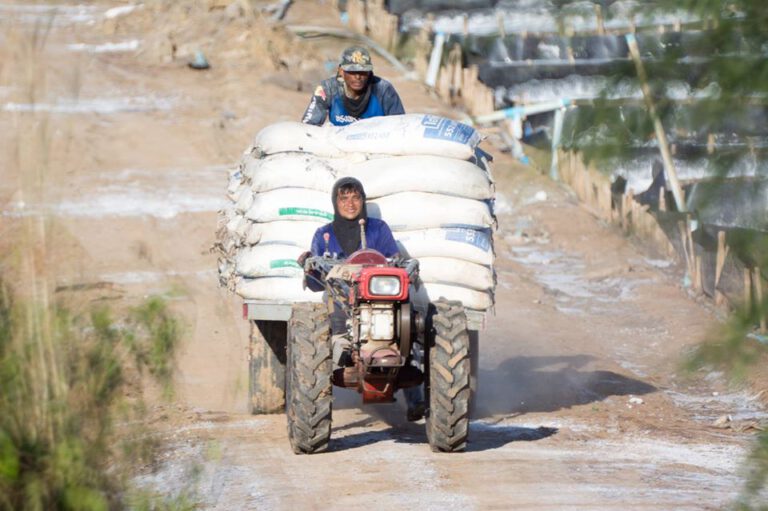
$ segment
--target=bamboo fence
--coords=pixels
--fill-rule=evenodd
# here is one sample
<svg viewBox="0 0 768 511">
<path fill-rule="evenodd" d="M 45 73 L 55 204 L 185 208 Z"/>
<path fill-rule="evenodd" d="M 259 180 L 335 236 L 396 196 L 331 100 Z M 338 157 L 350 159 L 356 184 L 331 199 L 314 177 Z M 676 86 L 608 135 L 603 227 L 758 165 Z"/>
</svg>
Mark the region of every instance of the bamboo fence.
<svg viewBox="0 0 768 511">
<path fill-rule="evenodd" d="M 612 194 L 610 181 L 607 175 L 597 170 L 593 164 L 585 165 L 582 155 L 578 152 L 558 150 L 559 173 L 563 182 L 569 185 L 583 205 L 598 218 L 617 225 L 627 234 L 636 236 L 662 256 L 684 263 L 692 289 L 698 293 L 705 293 L 704 274 L 701 250 L 697 250 L 692 234 L 692 216 L 680 213 L 674 236 L 678 237 L 674 244 L 670 239 L 670 232 L 664 230 L 655 215 L 646 206 L 638 203 L 631 192 L 616 197 Z M 743 267 L 743 296 L 732 293 L 728 297 L 722 289 L 721 281 L 726 263 L 737 257 L 726 243 L 726 233 L 720 230 L 717 235 L 717 246 L 715 258 L 712 297 L 717 306 L 730 307 L 740 300 L 749 307 L 764 303 L 766 280 L 757 267 Z M 660 191 L 659 210 L 660 214 L 666 213 L 665 190 Z M 764 314 L 760 321 L 760 331 L 765 333 L 768 321 Z"/>
</svg>

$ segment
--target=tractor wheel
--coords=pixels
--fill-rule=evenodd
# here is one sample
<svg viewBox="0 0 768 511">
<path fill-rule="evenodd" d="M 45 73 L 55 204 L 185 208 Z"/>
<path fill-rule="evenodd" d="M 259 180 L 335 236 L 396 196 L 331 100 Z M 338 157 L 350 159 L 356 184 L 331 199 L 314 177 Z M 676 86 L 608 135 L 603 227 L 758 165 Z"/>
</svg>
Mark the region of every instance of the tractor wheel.
<svg viewBox="0 0 768 511">
<path fill-rule="evenodd" d="M 330 439 L 332 410 L 332 355 L 328 312 L 325 304 L 301 303 L 294 305 L 289 325 L 287 371 L 286 386 L 287 390 L 286 409 L 289 439 L 294 452 L 298 454 L 312 454 L 326 450 Z"/>
<path fill-rule="evenodd" d="M 251 321 L 251 331 L 249 347 L 249 407 L 252 414 L 266 414 L 281 413 L 285 406 L 285 379 L 287 323 L 283 321 L 261 321 Z"/>
<path fill-rule="evenodd" d="M 426 422 L 427 435 L 430 446 L 434 452 L 459 452 L 465 450 L 468 435 L 470 395 L 470 343 L 465 312 L 460 301 L 448 301 L 442 298 L 432 304 L 431 325 L 429 348 L 429 411 Z"/>
</svg>

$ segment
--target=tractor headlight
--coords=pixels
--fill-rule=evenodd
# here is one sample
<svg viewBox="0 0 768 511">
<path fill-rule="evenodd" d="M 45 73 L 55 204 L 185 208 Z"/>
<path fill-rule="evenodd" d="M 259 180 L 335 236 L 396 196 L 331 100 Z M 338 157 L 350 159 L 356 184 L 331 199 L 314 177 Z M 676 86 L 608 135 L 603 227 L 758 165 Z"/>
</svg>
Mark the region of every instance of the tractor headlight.
<svg viewBox="0 0 768 511">
<path fill-rule="evenodd" d="M 401 279 L 397 276 L 373 276 L 369 282 L 369 291 L 371 295 L 382 296 L 399 296 L 401 293 Z"/>
</svg>

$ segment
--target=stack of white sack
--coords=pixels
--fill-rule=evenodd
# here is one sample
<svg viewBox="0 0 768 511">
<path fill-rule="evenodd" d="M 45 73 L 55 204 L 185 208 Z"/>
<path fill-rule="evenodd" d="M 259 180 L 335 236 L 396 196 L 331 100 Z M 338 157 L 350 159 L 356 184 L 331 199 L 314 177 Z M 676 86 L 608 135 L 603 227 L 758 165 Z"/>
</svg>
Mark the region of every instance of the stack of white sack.
<svg viewBox="0 0 768 511">
<path fill-rule="evenodd" d="M 495 220 L 492 210 L 494 188 L 487 161 L 477 156 L 478 134 L 473 128 L 444 118 L 428 115 L 411 114 L 362 120 L 345 127 L 320 127 L 291 122 L 278 123 L 264 128 L 257 136 L 253 145 L 244 155 L 238 169 L 231 174 L 229 189 L 230 206 L 223 211 L 217 246 L 221 254 L 219 265 L 221 281 L 246 299 L 286 302 L 320 299 L 320 294 L 302 290 L 302 271 L 295 261 L 302 252 L 308 250 L 315 230 L 334 218 L 330 194 L 333 183 L 340 177 L 353 175 L 363 183 L 368 199 L 367 208 L 369 216 L 385 220 L 390 226 L 404 256 L 419 258 L 423 285 L 432 300 L 442 297 L 462 301 L 468 309 L 486 310 L 492 307 L 495 282 L 492 232 Z"/>
</svg>

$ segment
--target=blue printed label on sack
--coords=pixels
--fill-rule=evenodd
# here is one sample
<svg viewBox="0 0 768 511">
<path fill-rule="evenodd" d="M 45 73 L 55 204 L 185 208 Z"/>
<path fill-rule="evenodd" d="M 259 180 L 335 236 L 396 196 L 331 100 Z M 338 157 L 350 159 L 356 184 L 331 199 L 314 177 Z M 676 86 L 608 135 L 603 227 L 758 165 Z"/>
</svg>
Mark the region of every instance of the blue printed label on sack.
<svg viewBox="0 0 768 511">
<path fill-rule="evenodd" d="M 388 132 L 381 132 L 372 131 L 368 132 L 363 132 L 355 133 L 345 136 L 346 140 L 350 141 L 367 140 L 383 140 L 389 138 L 391 134 Z"/>
<path fill-rule="evenodd" d="M 491 238 L 489 234 L 483 231 L 472 229 L 454 228 L 454 229 L 445 229 L 445 239 L 451 241 L 466 243 L 477 247 L 485 251 L 489 251 L 491 248 Z"/>
<path fill-rule="evenodd" d="M 472 139 L 476 132 L 474 128 L 465 124 L 438 116 L 425 115 L 421 123 L 425 127 L 424 136 L 426 138 L 445 140 L 455 142 L 462 144 L 466 144 Z"/>
</svg>

